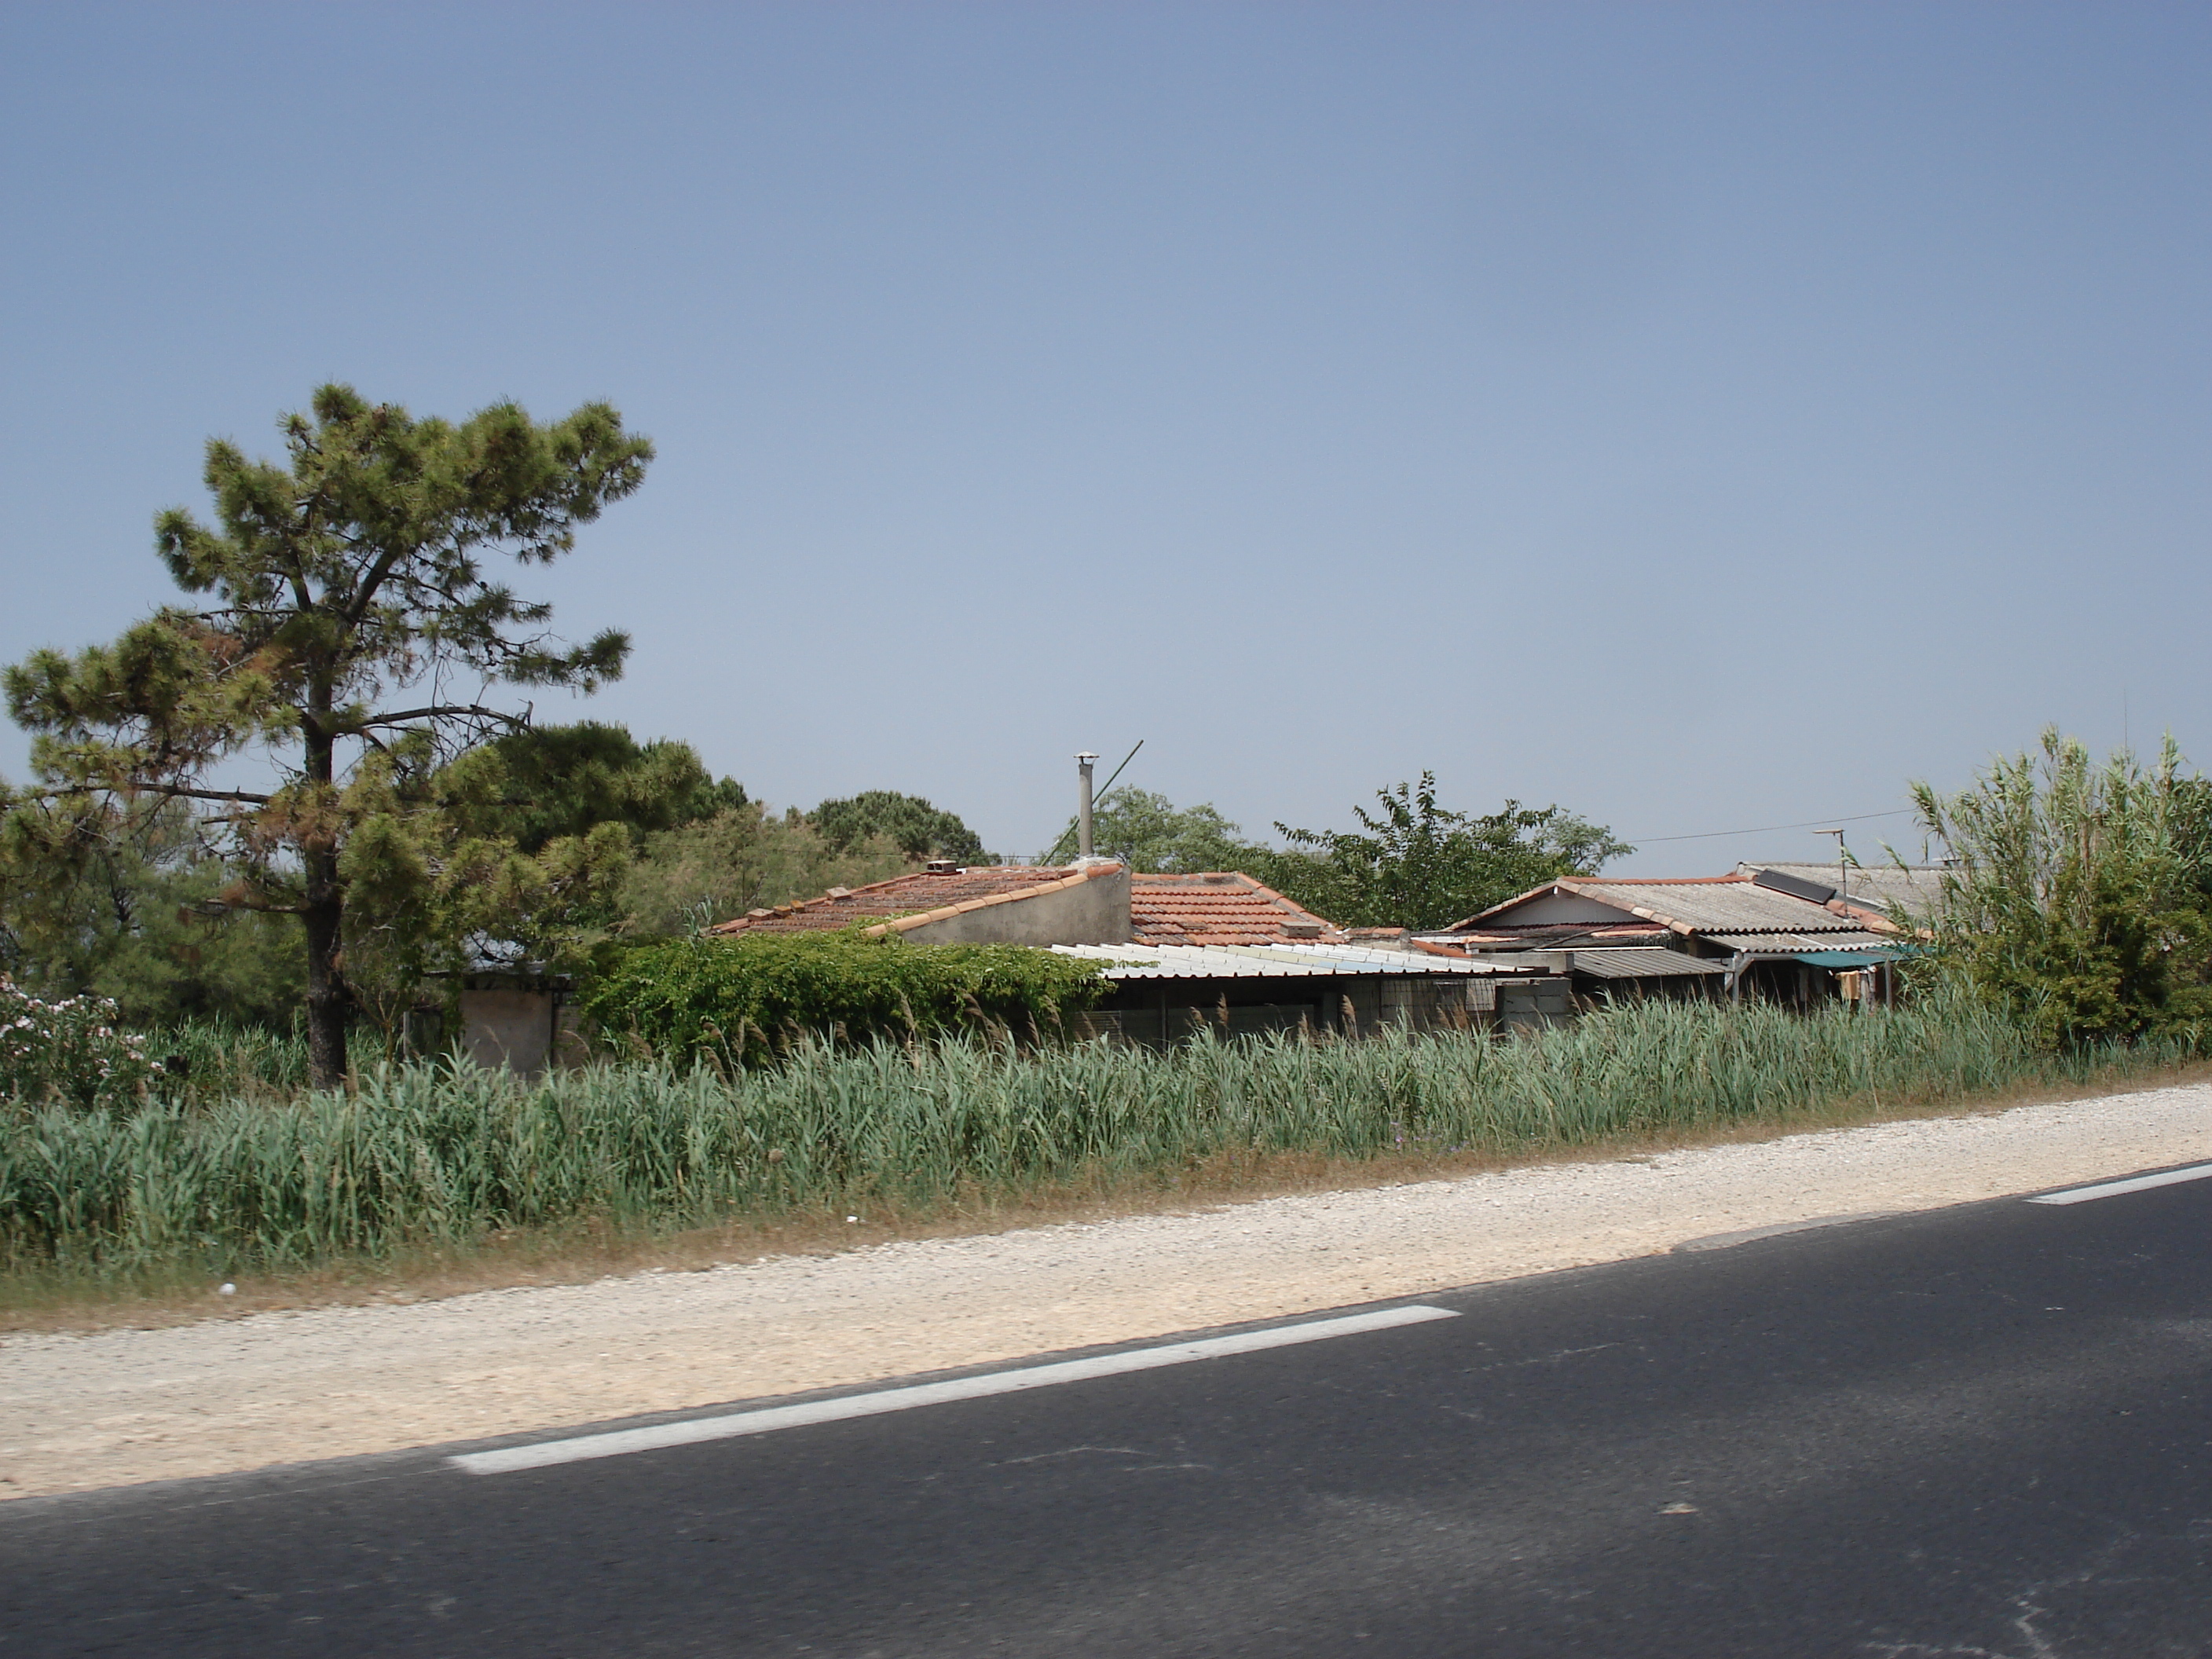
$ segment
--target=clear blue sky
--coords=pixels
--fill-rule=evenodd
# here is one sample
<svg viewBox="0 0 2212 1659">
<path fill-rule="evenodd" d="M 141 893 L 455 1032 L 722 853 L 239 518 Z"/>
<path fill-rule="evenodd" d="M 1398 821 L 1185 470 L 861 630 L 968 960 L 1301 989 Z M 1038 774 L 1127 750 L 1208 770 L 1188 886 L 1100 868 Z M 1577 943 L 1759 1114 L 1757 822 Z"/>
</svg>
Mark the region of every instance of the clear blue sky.
<svg viewBox="0 0 2212 1659">
<path fill-rule="evenodd" d="M 2212 459 L 2212 12 L 2198 5 L 1474 6 L 46 6 L 0 11 L 0 657 L 109 637 L 165 594 L 149 521 L 164 504 L 201 504 L 199 447 L 216 433 L 274 450 L 273 420 L 328 378 L 424 412 L 458 414 L 509 395 L 543 416 L 606 397 L 659 445 L 653 474 L 540 587 L 574 634 L 618 623 L 637 641 L 629 678 L 587 708 L 643 735 L 676 735 L 778 805 L 884 786 L 927 794 L 1010 851 L 1047 845 L 1070 806 L 1073 750 L 1146 745 L 1131 780 L 1243 822 L 1348 825 L 1352 802 L 1430 767 L 1454 805 L 1558 800 L 1646 843 L 1628 870 L 1683 874 L 1828 847 L 1803 831 L 1687 842 L 1656 838 L 1897 809 L 1909 776 L 1949 786 L 2055 720 L 2100 746 L 2166 728 L 2212 765 L 2206 654 Z M 1906 830 L 1903 817 L 1855 826 L 1855 848 Z M 21 734 L 0 728 L 0 772 L 21 775 Z"/>
</svg>

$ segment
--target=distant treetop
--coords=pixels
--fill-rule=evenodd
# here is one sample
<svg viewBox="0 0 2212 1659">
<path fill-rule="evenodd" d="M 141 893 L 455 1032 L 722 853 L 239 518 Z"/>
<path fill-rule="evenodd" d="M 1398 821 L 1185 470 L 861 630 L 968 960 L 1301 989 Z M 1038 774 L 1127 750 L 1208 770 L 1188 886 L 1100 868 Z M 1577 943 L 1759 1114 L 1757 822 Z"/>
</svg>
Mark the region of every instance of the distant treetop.
<svg viewBox="0 0 2212 1659">
<path fill-rule="evenodd" d="M 945 858 L 969 866 L 990 860 L 979 837 L 955 814 L 938 809 L 927 799 L 886 790 L 871 790 L 847 798 L 823 801 L 809 816 L 816 830 L 835 852 L 844 853 L 877 836 L 887 837 L 909 859 Z"/>
</svg>

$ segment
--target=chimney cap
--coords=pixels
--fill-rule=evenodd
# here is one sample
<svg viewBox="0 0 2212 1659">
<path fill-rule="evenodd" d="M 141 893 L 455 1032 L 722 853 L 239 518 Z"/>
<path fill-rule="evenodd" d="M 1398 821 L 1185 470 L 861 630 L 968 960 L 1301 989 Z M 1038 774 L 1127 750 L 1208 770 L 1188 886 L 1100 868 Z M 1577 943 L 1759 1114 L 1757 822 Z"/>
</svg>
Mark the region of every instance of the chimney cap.
<svg viewBox="0 0 2212 1659">
<path fill-rule="evenodd" d="M 946 859 L 933 859 L 927 861 L 925 866 L 926 872 L 933 874 L 960 874 L 961 867 L 956 860 Z"/>
</svg>

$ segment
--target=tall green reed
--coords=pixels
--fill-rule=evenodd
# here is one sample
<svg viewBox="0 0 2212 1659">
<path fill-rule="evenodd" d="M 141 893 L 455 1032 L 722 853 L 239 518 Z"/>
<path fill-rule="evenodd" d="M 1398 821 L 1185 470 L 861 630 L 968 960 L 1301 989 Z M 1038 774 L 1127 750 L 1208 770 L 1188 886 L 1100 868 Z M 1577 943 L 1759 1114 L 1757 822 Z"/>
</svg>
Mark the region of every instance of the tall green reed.
<svg viewBox="0 0 2212 1659">
<path fill-rule="evenodd" d="M 1786 1118 L 1853 1098 L 1947 1100 L 2028 1081 L 2080 1080 L 2118 1062 L 2142 1068 L 2188 1056 L 2189 1044 L 2040 1054 L 2002 1017 L 1966 998 L 1935 995 L 1910 1008 L 1863 1013 L 1656 1004 L 1623 1007 L 1516 1042 L 1450 1034 L 1316 1043 L 1281 1037 L 1196 1042 L 1160 1054 L 1093 1043 L 1026 1053 L 963 1040 L 910 1047 L 799 1048 L 775 1066 L 732 1073 L 629 1065 L 555 1074 L 529 1084 L 453 1061 L 373 1069 L 353 1091 L 161 1103 L 113 1117 L 25 1106 L 0 1121 L 0 1266 L 16 1271 L 102 1273 L 149 1267 L 276 1268 L 476 1240 L 490 1231 L 598 1219 L 629 1228 L 684 1227 L 871 1200 L 926 1207 L 963 1193 L 1014 1194 L 1056 1182 L 1170 1172 L 1224 1153 L 1304 1152 L 1356 1159 L 1397 1152 L 1506 1153 L 1586 1145 L 1613 1136 Z"/>
<path fill-rule="evenodd" d="M 293 1092 L 305 1086 L 309 1074 L 304 1030 L 282 1031 L 258 1025 L 216 1019 L 188 1019 L 154 1029 L 145 1037 L 145 1049 L 160 1070 L 156 1091 L 168 1097 L 213 1101 L 228 1096 Z M 385 1054 L 380 1035 L 364 1024 L 356 1026 L 349 1035 L 349 1058 L 356 1069 L 374 1066 Z"/>
</svg>

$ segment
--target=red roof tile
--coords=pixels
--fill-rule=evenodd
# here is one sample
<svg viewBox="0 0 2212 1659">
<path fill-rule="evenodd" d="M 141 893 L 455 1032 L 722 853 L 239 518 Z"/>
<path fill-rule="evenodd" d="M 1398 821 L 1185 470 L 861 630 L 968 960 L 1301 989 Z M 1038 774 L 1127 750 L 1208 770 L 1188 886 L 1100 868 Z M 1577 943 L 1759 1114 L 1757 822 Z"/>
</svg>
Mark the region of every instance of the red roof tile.
<svg viewBox="0 0 2212 1659">
<path fill-rule="evenodd" d="M 1183 874 L 1134 874 L 1131 880 L 1132 922 L 1135 941 L 1149 945 L 1264 945 L 1340 936 L 1330 923 L 1249 877 L 1234 872 Z"/>
</svg>

